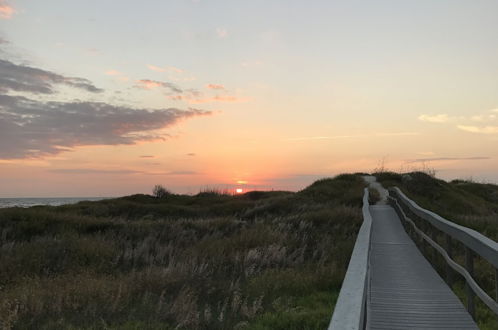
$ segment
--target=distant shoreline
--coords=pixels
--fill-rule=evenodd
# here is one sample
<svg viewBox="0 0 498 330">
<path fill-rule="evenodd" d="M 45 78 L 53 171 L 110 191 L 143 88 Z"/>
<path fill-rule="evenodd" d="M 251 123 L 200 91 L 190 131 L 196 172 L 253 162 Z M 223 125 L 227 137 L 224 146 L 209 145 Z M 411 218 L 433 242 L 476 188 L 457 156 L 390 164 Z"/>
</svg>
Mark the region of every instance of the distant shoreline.
<svg viewBox="0 0 498 330">
<path fill-rule="evenodd" d="M 0 198 L 0 208 L 21 207 L 26 208 L 34 206 L 58 206 L 63 205 L 74 204 L 83 201 L 96 201 L 113 198 L 114 197 L 34 197 L 32 198 Z"/>
</svg>

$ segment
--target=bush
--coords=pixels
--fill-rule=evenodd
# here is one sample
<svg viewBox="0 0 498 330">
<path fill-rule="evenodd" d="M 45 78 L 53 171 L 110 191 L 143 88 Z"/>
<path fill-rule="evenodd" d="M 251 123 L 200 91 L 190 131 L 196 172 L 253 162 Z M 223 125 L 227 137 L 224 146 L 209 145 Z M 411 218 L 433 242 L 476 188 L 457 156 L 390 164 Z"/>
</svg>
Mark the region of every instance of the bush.
<svg viewBox="0 0 498 330">
<path fill-rule="evenodd" d="M 171 194 L 168 190 L 161 185 L 155 185 L 153 189 L 153 196 L 157 198 L 163 198 Z"/>
</svg>

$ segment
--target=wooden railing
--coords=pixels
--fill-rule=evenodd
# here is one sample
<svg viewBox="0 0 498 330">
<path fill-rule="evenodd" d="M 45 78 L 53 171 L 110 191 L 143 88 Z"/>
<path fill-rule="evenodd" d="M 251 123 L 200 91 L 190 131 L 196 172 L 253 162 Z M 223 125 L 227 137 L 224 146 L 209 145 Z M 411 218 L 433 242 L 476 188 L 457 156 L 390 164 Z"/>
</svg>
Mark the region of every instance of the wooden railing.
<svg viewBox="0 0 498 330">
<path fill-rule="evenodd" d="M 328 330 L 357 330 L 365 328 L 366 312 L 366 299 L 368 287 L 369 260 L 372 220 L 369 208 L 368 198 L 369 198 L 368 188 L 365 188 L 363 200 L 363 206 L 362 210 L 363 216 L 363 223 L 359 231 L 348 267 L 333 314 Z"/>
<path fill-rule="evenodd" d="M 422 208 L 403 194 L 399 188 L 395 187 L 389 189 L 389 202 L 394 207 L 400 218 L 404 221 L 408 232 L 418 241 L 423 244 L 428 244 L 434 248 L 443 257 L 446 262 L 446 275 L 448 284 L 452 286 L 453 281 L 452 270 L 460 274 L 465 280 L 468 313 L 475 319 L 475 305 L 474 296 L 478 297 L 498 316 L 498 243 L 471 229 L 453 223 L 432 212 Z M 495 299 L 491 298 L 477 283 L 474 278 L 474 258 L 476 254 L 489 262 L 495 268 Z M 465 247 L 465 268 L 453 260 L 453 240 L 460 242 Z M 437 239 L 437 233 L 435 229 L 439 230 L 444 236 L 444 247 L 438 244 Z M 420 229 L 415 223 L 419 223 Z"/>
</svg>

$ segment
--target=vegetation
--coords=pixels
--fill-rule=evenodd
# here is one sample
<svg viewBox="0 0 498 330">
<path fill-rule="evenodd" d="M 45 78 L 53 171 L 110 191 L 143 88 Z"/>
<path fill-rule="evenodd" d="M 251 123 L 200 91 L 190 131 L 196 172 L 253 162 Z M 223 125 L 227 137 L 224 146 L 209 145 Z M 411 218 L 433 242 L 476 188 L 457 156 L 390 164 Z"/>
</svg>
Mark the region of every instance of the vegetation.
<svg viewBox="0 0 498 330">
<path fill-rule="evenodd" d="M 498 242 L 498 185 L 479 183 L 468 180 L 455 180 L 448 182 L 435 178 L 434 173 L 414 172 L 402 174 L 390 172 L 374 173 L 377 178 L 385 187 L 398 186 L 407 196 L 415 201 L 422 207 L 432 211 L 451 221 L 475 230 Z M 478 256 L 475 262 L 475 278 L 479 284 L 491 297 L 495 298 L 495 273 L 492 265 Z M 498 329 L 498 318 L 476 297 L 477 307 L 477 320 L 481 329 Z M 444 278 L 446 269 L 444 261 L 440 257 L 434 258 L 432 249 L 424 250 L 427 258 L 432 260 L 438 270 Z M 454 260 L 464 266 L 464 249 L 462 244 L 454 244 Z M 460 278 L 454 287 L 455 291 L 462 301 L 466 301 L 463 278 Z M 440 245 L 444 246 L 444 239 L 443 235 L 437 235 L 436 239 Z"/>
<path fill-rule="evenodd" d="M 166 196 L 171 194 L 168 190 L 161 185 L 155 185 L 153 189 L 153 196 L 157 198 L 162 198 L 166 197 Z"/>
<path fill-rule="evenodd" d="M 142 195 L 56 207 L 13 208 L 0 210 L 0 328 L 9 329 L 324 329 L 329 321 L 361 222 L 361 205 L 364 182 L 359 175 L 341 175 L 332 179 L 321 180 L 297 193 L 275 191 L 267 192 L 254 191 L 234 196 L 208 191 L 192 196 L 169 194 L 164 198 Z"/>
</svg>

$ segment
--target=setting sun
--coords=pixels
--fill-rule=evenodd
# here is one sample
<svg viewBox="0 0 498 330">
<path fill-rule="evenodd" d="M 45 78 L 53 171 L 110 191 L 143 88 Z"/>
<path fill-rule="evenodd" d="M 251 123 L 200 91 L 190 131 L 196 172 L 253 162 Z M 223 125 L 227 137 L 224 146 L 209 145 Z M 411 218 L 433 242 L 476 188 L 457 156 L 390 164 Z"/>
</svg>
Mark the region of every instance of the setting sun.
<svg viewBox="0 0 498 330">
<path fill-rule="evenodd" d="M 237 188 L 236 191 L 237 194 L 239 194 L 243 193 L 243 189 L 241 188 Z"/>
</svg>

